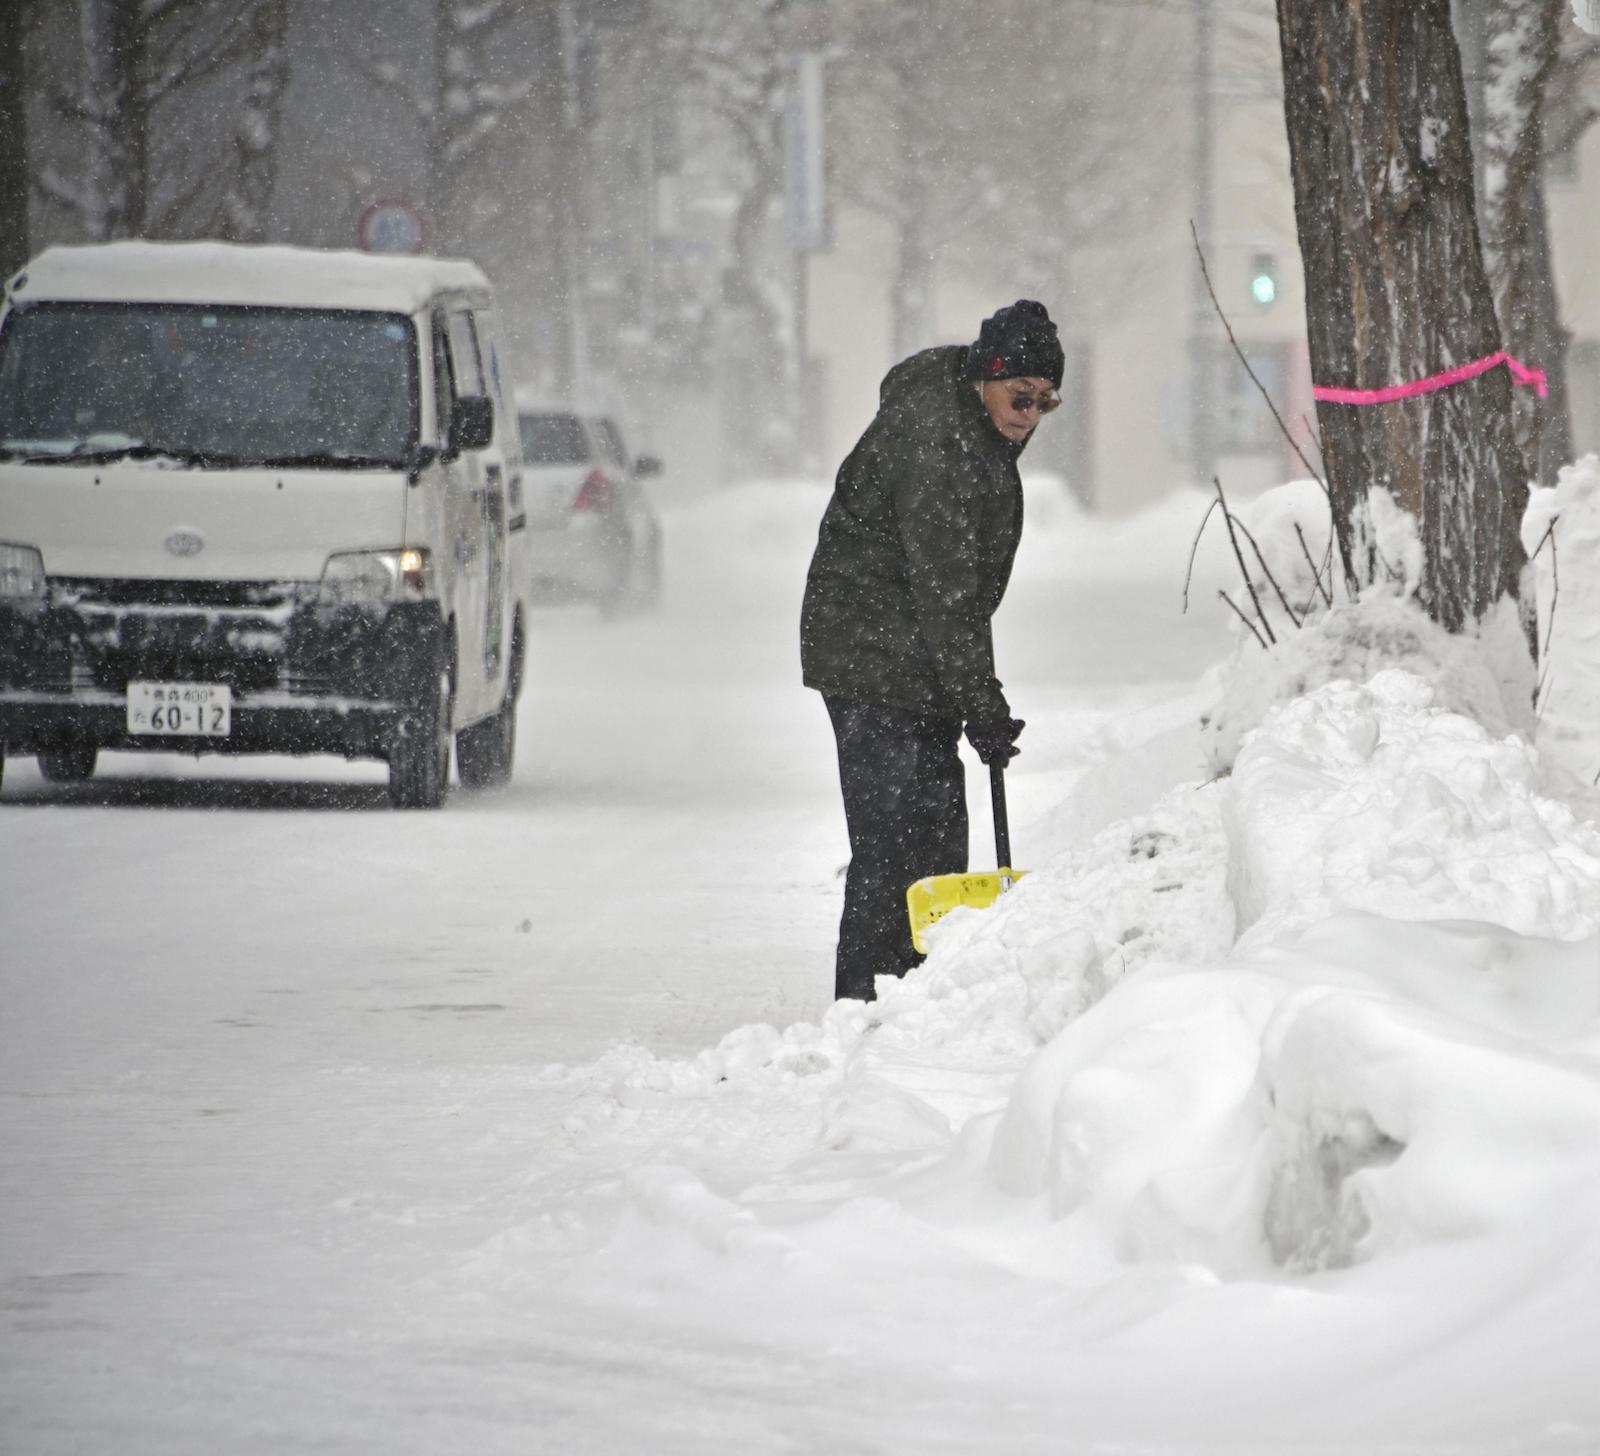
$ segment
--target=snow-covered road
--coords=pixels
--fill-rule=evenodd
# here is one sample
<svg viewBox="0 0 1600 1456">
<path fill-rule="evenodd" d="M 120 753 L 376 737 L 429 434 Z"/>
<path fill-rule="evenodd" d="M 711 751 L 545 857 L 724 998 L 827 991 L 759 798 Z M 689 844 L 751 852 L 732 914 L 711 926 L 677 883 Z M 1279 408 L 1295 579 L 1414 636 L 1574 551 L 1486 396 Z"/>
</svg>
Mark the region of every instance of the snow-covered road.
<svg viewBox="0 0 1600 1456">
<path fill-rule="evenodd" d="M 611 623 L 576 608 L 539 615 L 513 787 L 491 798 L 456 793 L 442 814 L 391 813 L 378 765 L 106 755 L 96 780 L 77 790 L 45 785 L 28 759 L 9 761 L 0 807 L 0 1450 L 22 1452 L 621 1450 L 666 1421 L 657 1449 L 692 1449 L 703 1435 L 682 1390 L 708 1381 L 726 1395 L 706 1409 L 721 1449 L 773 1449 L 811 1381 L 735 1338 L 688 1340 L 648 1318 L 585 1328 L 582 1306 L 527 1296 L 485 1303 L 477 1283 L 453 1277 L 552 1203 L 552 1183 L 615 1180 L 615 1147 L 591 1164 L 566 1084 L 546 1064 L 587 1062 L 622 1040 L 661 1054 L 689 1055 L 742 1024 L 817 1021 L 828 1002 L 844 840 L 825 714 L 797 681 L 796 609 L 823 490 L 764 486 L 681 510 L 669 520 L 669 598 L 659 614 Z M 1177 613 L 1187 540 L 1169 530 L 1141 575 L 1118 576 L 1139 547 L 1126 532 L 1102 570 L 1052 557 L 1074 538 L 1070 515 L 1042 496 L 999 632 L 1001 669 L 1029 727 L 1013 784 L 1014 835 L 1026 855 L 1031 819 L 1112 742 L 1159 725 L 1162 705 L 1224 650 L 1221 612 Z M 951 1393 L 928 1374 L 928 1435 Z M 988 837 L 980 792 L 973 795 L 975 860 Z"/>
</svg>

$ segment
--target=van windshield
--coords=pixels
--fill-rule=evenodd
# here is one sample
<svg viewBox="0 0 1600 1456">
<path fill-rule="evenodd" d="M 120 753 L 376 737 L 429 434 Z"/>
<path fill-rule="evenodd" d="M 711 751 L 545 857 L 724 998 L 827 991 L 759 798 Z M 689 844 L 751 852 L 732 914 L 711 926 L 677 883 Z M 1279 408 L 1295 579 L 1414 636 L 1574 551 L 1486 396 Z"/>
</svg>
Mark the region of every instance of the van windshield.
<svg viewBox="0 0 1600 1456">
<path fill-rule="evenodd" d="M 0 453 L 43 463 L 148 457 L 225 466 L 306 464 L 324 468 L 402 467 L 416 444 L 419 397 L 414 329 L 405 315 L 336 310 L 163 304 L 41 303 L 15 307 L 0 330 Z"/>
</svg>

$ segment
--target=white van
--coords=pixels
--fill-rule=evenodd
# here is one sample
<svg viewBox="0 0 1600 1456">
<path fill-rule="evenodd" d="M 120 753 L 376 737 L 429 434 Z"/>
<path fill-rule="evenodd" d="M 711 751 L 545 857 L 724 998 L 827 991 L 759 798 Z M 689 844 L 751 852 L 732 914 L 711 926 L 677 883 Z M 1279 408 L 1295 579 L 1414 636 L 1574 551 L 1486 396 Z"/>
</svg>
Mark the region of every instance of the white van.
<svg viewBox="0 0 1600 1456">
<path fill-rule="evenodd" d="M 523 665 L 526 573 L 519 448 L 494 346 L 491 290 L 481 270 L 466 262 L 268 247 L 127 242 L 48 249 L 8 282 L 0 312 L 0 756 L 34 754 L 51 781 L 89 778 L 101 749 L 338 754 L 387 760 L 391 801 L 402 807 L 437 807 L 447 792 L 452 737 L 462 783 L 487 787 L 510 777 Z"/>
</svg>

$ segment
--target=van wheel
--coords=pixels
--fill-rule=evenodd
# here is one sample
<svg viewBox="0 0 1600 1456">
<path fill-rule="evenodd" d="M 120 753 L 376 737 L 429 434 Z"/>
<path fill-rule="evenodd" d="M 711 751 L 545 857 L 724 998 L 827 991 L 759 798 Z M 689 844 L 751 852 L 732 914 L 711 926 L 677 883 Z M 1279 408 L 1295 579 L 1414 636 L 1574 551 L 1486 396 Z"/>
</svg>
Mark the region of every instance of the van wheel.
<svg viewBox="0 0 1600 1456">
<path fill-rule="evenodd" d="M 443 804 L 449 781 L 453 685 L 451 669 L 447 666 L 440 670 L 432 691 L 402 720 L 391 746 L 389 760 L 389 797 L 394 808 L 434 809 Z"/>
<path fill-rule="evenodd" d="M 508 691 L 507 697 L 495 714 L 487 719 L 463 729 L 456 736 L 456 759 L 458 773 L 463 786 L 480 789 L 501 787 L 510 780 L 514 760 L 517 704 L 515 696 Z"/>
<path fill-rule="evenodd" d="M 74 741 L 39 753 L 37 757 L 41 773 L 49 782 L 66 784 L 85 782 L 93 776 L 97 763 L 98 749 L 96 744 Z"/>
</svg>

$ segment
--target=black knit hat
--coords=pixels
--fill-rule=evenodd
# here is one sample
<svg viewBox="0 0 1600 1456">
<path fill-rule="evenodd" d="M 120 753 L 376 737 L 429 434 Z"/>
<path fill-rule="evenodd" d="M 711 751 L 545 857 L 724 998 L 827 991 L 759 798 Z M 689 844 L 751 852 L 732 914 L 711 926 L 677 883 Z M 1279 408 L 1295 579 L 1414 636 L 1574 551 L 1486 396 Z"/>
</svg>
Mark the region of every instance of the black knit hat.
<svg viewBox="0 0 1600 1456">
<path fill-rule="evenodd" d="M 1024 299 L 999 310 L 982 323 L 977 340 L 967 350 L 965 374 L 969 379 L 983 380 L 1028 377 L 1046 378 L 1058 389 L 1063 378 L 1065 361 L 1056 326 L 1041 303 Z"/>
</svg>

